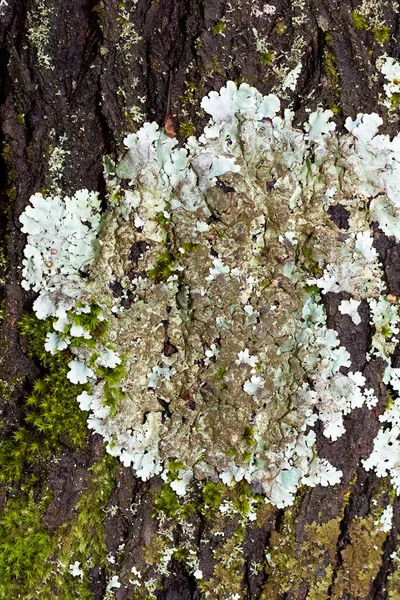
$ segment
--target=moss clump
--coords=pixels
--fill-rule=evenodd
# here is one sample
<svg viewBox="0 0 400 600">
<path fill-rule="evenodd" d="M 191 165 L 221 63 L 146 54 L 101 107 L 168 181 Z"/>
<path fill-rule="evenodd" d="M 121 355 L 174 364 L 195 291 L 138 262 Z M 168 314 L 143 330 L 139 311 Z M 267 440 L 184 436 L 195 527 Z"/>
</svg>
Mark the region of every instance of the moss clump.
<svg viewBox="0 0 400 600">
<path fill-rule="evenodd" d="M 69 521 L 62 525 L 57 534 L 60 550 L 58 558 L 64 564 L 70 564 L 76 560 L 81 561 L 85 566 L 89 558 L 98 567 L 106 567 L 108 563 L 106 558 L 107 550 L 105 542 L 105 531 L 104 527 L 105 511 L 112 492 L 115 487 L 115 476 L 118 463 L 116 458 L 104 453 L 103 457 L 92 466 L 89 470 L 91 474 L 87 488 L 83 491 L 75 507 L 75 516 Z"/>
<path fill-rule="evenodd" d="M 325 51 L 323 57 L 323 63 L 324 71 L 326 76 L 328 87 L 332 97 L 333 101 L 330 108 L 335 115 L 341 114 L 340 101 L 340 78 L 337 66 L 336 58 L 334 53 L 329 51 Z"/>
<path fill-rule="evenodd" d="M 355 518 L 349 529 L 349 544 L 341 551 L 342 567 L 338 574 L 333 590 L 333 597 L 335 594 L 343 594 L 358 598 L 367 597 L 373 581 L 378 573 L 382 563 L 382 546 L 388 534 L 376 527 L 376 513 L 365 517 L 355 517 Z"/>
<path fill-rule="evenodd" d="M 378 28 L 374 28 L 372 31 L 375 39 L 377 43 L 382 44 L 389 40 L 390 36 L 390 29 L 388 26 L 384 25 L 383 26 Z"/>
<path fill-rule="evenodd" d="M 368 22 L 366 16 L 357 11 L 353 11 L 352 14 L 352 18 L 354 26 L 356 30 L 367 30 L 369 26 L 368 27 Z"/>
<path fill-rule="evenodd" d="M 41 517 L 43 510 L 48 502 L 49 496 L 38 504 L 34 502 L 32 492 L 9 500 L 0 519 L 0 598 L 25 598 L 27 593 L 33 589 L 47 577 L 50 568 L 47 562 L 54 550 L 54 545 L 48 533 L 41 523 Z"/>
<path fill-rule="evenodd" d="M 272 64 L 274 60 L 275 56 L 274 52 L 273 52 L 269 50 L 262 53 L 261 59 L 264 66 Z"/>
<path fill-rule="evenodd" d="M 80 347 L 84 344 L 90 347 L 96 347 L 99 341 L 103 341 L 109 324 L 101 318 L 102 310 L 100 306 L 96 303 L 92 303 L 90 306 L 90 312 L 87 313 L 83 312 L 79 314 L 71 310 L 68 316 L 75 325 L 81 326 L 89 331 L 91 335 L 91 339 L 76 338 Z M 80 303 L 78 302 L 77 306 L 80 307 Z M 65 334 L 66 336 L 68 333 L 68 329 Z"/>
<path fill-rule="evenodd" d="M 13 118 L 17 123 L 22 125 L 25 124 L 25 115 L 23 114 L 15 114 Z"/>
<path fill-rule="evenodd" d="M 278 18 L 272 31 L 272 33 L 276 33 L 278 35 L 283 35 L 285 32 L 287 28 L 287 27 L 282 18 Z"/>
<path fill-rule="evenodd" d="M 180 506 L 177 495 L 171 488 L 168 484 L 163 484 L 161 491 L 158 498 L 156 499 L 155 504 L 157 509 L 155 514 L 158 515 L 161 513 L 167 518 L 171 518 L 175 516 L 179 510 Z"/>
<path fill-rule="evenodd" d="M 390 100 L 392 109 L 397 109 L 400 104 L 400 93 L 396 92 L 390 96 Z"/>
<path fill-rule="evenodd" d="M 185 122 L 181 123 L 179 128 L 179 132 L 182 137 L 187 138 L 191 136 L 195 136 L 196 134 L 196 129 L 194 125 L 190 122 Z"/>
<path fill-rule="evenodd" d="M 309 271 L 312 275 L 320 277 L 323 273 L 323 269 L 313 257 L 313 252 L 312 248 L 303 248 L 304 264 L 307 271 Z"/>
<path fill-rule="evenodd" d="M 252 510 L 254 503 L 255 505 L 262 500 L 262 496 L 253 493 L 250 486 L 247 482 L 242 481 L 233 488 L 233 494 L 234 494 L 232 502 L 233 505 L 238 512 L 241 517 L 247 517 Z"/>
<path fill-rule="evenodd" d="M 7 545 L 25 557 L 23 561 L 19 560 L 20 566 L 18 579 L 4 576 L 1 569 L 4 561 L 0 553 L 0 598 L 24 598 L 24 600 L 52 600 L 56 597 L 65 600 L 74 599 L 93 600 L 93 591 L 90 587 L 91 578 L 90 569 L 95 566 L 101 571 L 108 573 L 109 567 L 105 537 L 104 520 L 111 493 L 114 488 L 117 459 L 106 454 L 88 470 L 91 474 L 86 488 L 81 494 L 76 504 L 73 517 L 65 522 L 50 536 L 41 523 L 41 517 L 48 504 L 50 496 L 35 505 L 31 493 L 18 499 L 16 504 L 14 500 L 8 502 L 4 515 L 14 514 L 13 520 L 8 516 L 12 530 L 13 541 L 5 538 Z M 70 572 L 70 566 L 76 561 L 80 562 L 83 573 L 82 577 L 73 577 Z M 0 533 L 4 533 L 0 521 Z M 18 535 L 13 535 L 14 530 Z"/>
<path fill-rule="evenodd" d="M 121 362 L 121 363 L 112 368 L 100 366 L 96 366 L 96 374 L 104 383 L 103 394 L 104 405 L 111 407 L 110 414 L 111 418 L 116 415 L 119 401 L 123 399 L 125 395 L 121 388 L 120 384 L 126 373 L 125 363 Z"/>
<path fill-rule="evenodd" d="M 209 511 L 213 512 L 216 511 L 220 504 L 222 497 L 222 489 L 220 484 L 216 484 L 210 481 L 204 485 L 202 492 L 202 506 L 203 512 L 207 513 Z"/>
<path fill-rule="evenodd" d="M 214 25 L 211 30 L 214 35 L 216 35 L 220 34 L 225 30 L 226 26 L 222 21 L 220 21 Z"/>
<path fill-rule="evenodd" d="M 246 426 L 245 428 L 243 437 L 245 442 L 251 447 L 253 447 L 257 444 L 254 438 L 254 434 L 255 432 L 254 427 L 250 426 Z"/>
<path fill-rule="evenodd" d="M 43 459 L 65 444 L 75 449 L 82 448 L 87 434 L 86 420 L 87 414 L 79 409 L 76 398 L 87 386 L 71 384 L 66 377 L 68 369 L 67 364 L 71 356 L 68 352 L 59 352 L 53 355 L 45 351 L 44 346 L 46 336 L 53 326 L 51 320 L 43 321 L 31 314 L 25 314 L 19 324 L 21 334 L 28 339 L 28 354 L 38 362 L 45 371 L 44 376 L 35 381 L 32 391 L 25 401 L 25 414 L 22 426 L 9 437 L 0 443 L 0 481 L 11 483 L 20 479 L 25 463 L 33 463 Z"/>
<path fill-rule="evenodd" d="M 157 258 L 154 267 L 148 271 L 148 278 L 158 283 L 162 281 L 162 282 L 166 282 L 171 275 L 173 275 L 176 262 L 175 258 L 171 251 L 167 249 L 160 254 Z"/>
<path fill-rule="evenodd" d="M 222 380 L 225 374 L 227 369 L 226 366 L 220 366 L 215 373 L 215 378 L 218 380 Z"/>
</svg>

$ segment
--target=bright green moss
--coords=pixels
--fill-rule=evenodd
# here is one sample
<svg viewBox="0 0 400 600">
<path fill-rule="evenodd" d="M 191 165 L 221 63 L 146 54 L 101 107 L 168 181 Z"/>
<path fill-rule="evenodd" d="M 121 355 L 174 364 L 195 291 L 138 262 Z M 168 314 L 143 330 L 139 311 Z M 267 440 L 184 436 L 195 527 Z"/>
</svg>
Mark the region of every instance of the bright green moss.
<svg viewBox="0 0 400 600">
<path fill-rule="evenodd" d="M 27 598 L 26 594 L 33 589 L 48 575 L 49 569 L 48 560 L 54 550 L 54 545 L 48 533 L 41 523 L 41 515 L 50 498 L 46 498 L 39 503 L 34 502 L 33 494 L 29 493 L 9 500 L 0 519 L 0 598 Z"/>
<path fill-rule="evenodd" d="M 93 600 L 93 592 L 90 586 L 91 580 L 90 567 L 95 566 L 107 574 L 109 570 L 104 524 L 107 508 L 111 494 L 115 486 L 115 479 L 117 459 L 105 453 L 89 470 L 89 474 L 87 486 L 82 492 L 76 504 L 73 516 L 62 524 L 53 534 L 51 538 L 47 536 L 49 543 L 49 550 L 42 560 L 35 583 L 19 595 L 20 587 L 14 591 L 12 586 L 6 587 L 6 594 L 0 598 L 24 598 L 24 600 L 51 600 L 55 597 L 64 600 Z M 75 561 L 79 562 L 83 571 L 83 577 L 73 577 L 70 572 L 70 567 Z M 30 544 L 27 537 L 21 544 L 23 549 Z M 26 578 L 24 571 L 17 585 Z M 40 506 L 42 510 L 43 501 Z"/>
<path fill-rule="evenodd" d="M 155 266 L 148 271 L 148 277 L 152 280 L 156 282 L 167 281 L 170 276 L 174 273 L 174 269 L 176 261 L 174 256 L 170 250 L 166 250 L 157 257 L 156 261 Z"/>
<path fill-rule="evenodd" d="M 194 125 L 190 122 L 185 122 L 181 123 L 179 128 L 179 132 L 182 137 L 187 138 L 191 136 L 195 136 L 196 134 L 196 129 Z"/>
<path fill-rule="evenodd" d="M 226 371 L 226 366 L 220 366 L 217 370 L 215 374 L 216 379 L 219 380 L 223 379 L 224 375 Z"/>
<path fill-rule="evenodd" d="M 212 27 L 212 33 L 215 35 L 221 34 L 225 29 L 226 27 L 226 25 L 221 21 Z"/>
<path fill-rule="evenodd" d="M 251 489 L 248 483 L 244 481 L 240 481 L 233 489 L 233 499 L 232 501 L 233 505 L 238 512 L 241 517 L 246 517 L 250 513 L 252 506 L 252 502 L 258 503 L 262 498 L 262 496 L 254 494 Z"/>
<path fill-rule="evenodd" d="M 390 39 L 390 29 L 388 26 L 384 25 L 381 27 L 372 29 L 375 40 L 380 44 L 384 43 Z"/>
<path fill-rule="evenodd" d="M 392 335 L 392 331 L 388 325 L 384 325 L 381 329 L 381 332 L 384 337 L 391 337 Z"/>
<path fill-rule="evenodd" d="M 212 512 L 216 510 L 220 504 L 222 497 L 222 488 L 220 484 L 216 484 L 210 481 L 204 485 L 202 492 L 203 497 L 202 500 L 203 509 L 208 510 Z"/>
<path fill-rule="evenodd" d="M 277 20 L 273 30 L 272 33 L 275 33 L 279 35 L 283 35 L 285 32 L 287 28 L 287 27 L 282 18 L 277 19 Z"/>
<path fill-rule="evenodd" d="M 394 92 L 390 97 L 391 107 L 393 108 L 397 108 L 400 104 L 400 93 Z"/>
<path fill-rule="evenodd" d="M 274 61 L 275 55 L 272 51 L 268 50 L 268 51 L 263 52 L 261 57 L 263 65 L 270 65 Z"/>
<path fill-rule="evenodd" d="M 180 506 L 177 495 L 171 488 L 168 484 L 163 484 L 161 491 L 158 497 L 155 502 L 157 508 L 156 513 L 158 515 L 162 513 L 168 518 L 174 517 L 178 511 Z"/>
<path fill-rule="evenodd" d="M 353 23 L 356 30 L 367 30 L 368 28 L 368 23 L 366 17 L 362 14 L 356 11 L 353 11 L 352 14 Z"/>
<path fill-rule="evenodd" d="M 108 327 L 108 323 L 100 318 L 102 311 L 101 307 L 96 303 L 92 303 L 90 307 L 90 312 L 87 313 L 83 312 L 78 314 L 73 311 L 70 311 L 68 316 L 75 325 L 81 326 L 89 331 L 95 344 L 99 341 L 103 340 Z M 80 345 L 85 344 L 90 345 L 91 340 L 89 340 L 78 338 Z M 79 308 L 81 303 L 77 302 L 77 307 Z"/>
<path fill-rule="evenodd" d="M 254 436 L 255 430 L 254 432 L 254 427 L 250 426 L 246 426 L 244 432 L 244 439 L 247 444 L 252 447 L 256 445 L 255 438 L 254 440 Z"/>
<path fill-rule="evenodd" d="M 79 410 L 76 398 L 87 386 L 71 384 L 67 378 L 68 364 L 71 355 L 67 352 L 58 352 L 53 355 L 45 351 L 44 346 L 45 339 L 52 326 L 51 320 L 43 321 L 30 314 L 25 314 L 19 324 L 22 335 L 27 338 L 28 348 L 28 355 L 35 359 L 45 371 L 43 376 L 35 381 L 31 392 L 25 400 L 26 410 L 23 425 L 9 437 L 0 443 L 0 481 L 9 483 L 19 480 L 22 475 L 24 466 L 57 451 L 65 443 L 76 450 L 83 446 L 87 434 L 86 421 L 87 413 Z"/>
</svg>

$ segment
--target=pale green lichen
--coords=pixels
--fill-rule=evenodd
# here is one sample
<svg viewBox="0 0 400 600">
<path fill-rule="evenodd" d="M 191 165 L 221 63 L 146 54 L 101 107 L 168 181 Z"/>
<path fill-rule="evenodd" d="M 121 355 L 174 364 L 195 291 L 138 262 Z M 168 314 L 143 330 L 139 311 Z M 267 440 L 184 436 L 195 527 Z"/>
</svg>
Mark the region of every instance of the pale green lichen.
<svg viewBox="0 0 400 600">
<path fill-rule="evenodd" d="M 336 441 L 345 431 L 344 417 L 356 407 L 375 407 L 377 399 L 361 373 L 351 371 L 350 357 L 333 330 L 327 328 L 325 311 L 319 293 L 348 291 L 356 302 L 366 299 L 375 318 L 384 286 L 377 254 L 373 248 L 369 221 L 376 218 L 387 233 L 398 226 L 397 139 L 374 135 L 382 120 L 376 115 L 361 115 L 346 121 L 347 135 L 335 135 L 331 111 L 316 110 L 301 131 L 293 127 L 290 110 L 279 116 L 280 102 L 273 94 L 263 97 L 253 88 L 228 82 L 227 86 L 203 99 L 202 108 L 213 117 L 198 140 L 191 136 L 182 149 L 153 123 L 126 137 L 127 153 L 117 165 L 107 162 L 111 207 L 103 218 L 88 278 L 80 278 L 79 265 L 72 265 L 73 284 L 63 281 L 62 271 L 37 283 L 42 299 L 34 304 L 41 316 L 56 316 L 55 332 L 61 337 L 46 342 L 54 353 L 65 340 L 74 336 L 69 378 L 91 383 L 91 392 L 78 398 L 83 409 L 90 410 L 89 427 L 104 436 L 109 453 L 117 455 L 144 480 L 159 472 L 177 494 L 184 495 L 192 479 L 219 478 L 228 485 L 243 479 L 261 482 L 267 501 L 279 507 L 291 504 L 300 485 L 336 484 L 342 473 L 316 455 L 314 425 L 320 419 L 325 436 Z M 85 314 L 95 302 L 108 328 L 96 346 L 73 328 L 74 319 Z M 349 210 L 350 232 L 343 240 L 325 212 L 339 202 Z M 380 346 L 373 342 L 372 352 L 391 358 L 394 329 Z M 107 391 L 108 378 L 119 383 L 120 395 Z M 100 355 L 112 357 L 106 373 L 98 361 Z M 121 372 L 114 358 L 125 357 Z M 179 464 L 170 475 L 171 458 Z M 387 382 L 395 377 L 387 370 Z"/>
<path fill-rule="evenodd" d="M 34 7 L 28 14 L 29 28 L 27 32 L 27 38 L 35 50 L 39 66 L 45 69 L 55 69 L 50 55 L 48 52 L 48 46 L 50 38 L 51 26 L 51 17 L 54 11 L 54 8 L 51 3 L 51 0 L 35 0 Z"/>
</svg>

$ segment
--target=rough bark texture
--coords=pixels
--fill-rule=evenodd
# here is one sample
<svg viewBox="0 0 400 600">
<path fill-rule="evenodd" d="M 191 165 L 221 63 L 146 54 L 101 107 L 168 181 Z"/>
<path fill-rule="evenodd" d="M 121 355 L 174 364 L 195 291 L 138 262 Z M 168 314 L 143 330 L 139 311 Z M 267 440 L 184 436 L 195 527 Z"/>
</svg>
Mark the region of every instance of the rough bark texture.
<svg viewBox="0 0 400 600">
<path fill-rule="evenodd" d="M 390 32 L 386 37 L 371 25 L 356 29 L 352 12 L 361 6 L 331 0 L 275 1 L 276 13 L 256 18 L 251 7 L 263 8 L 263 2 L 212 0 L 100 0 L 10 0 L 2 6 L 0 21 L 0 101 L 2 158 L 0 164 L 0 192 L 1 280 L 4 309 L 1 333 L 0 383 L 3 443 L 24 426 L 25 400 L 37 378 L 46 374 L 39 362 L 27 355 L 27 339 L 21 336 L 17 325 L 24 311 L 29 311 L 33 297 L 19 286 L 24 237 L 17 221 L 31 194 L 39 190 L 71 192 L 83 187 L 104 193 L 102 155 L 120 155 L 124 133 L 136 130 L 144 120 L 155 120 L 183 137 L 201 130 L 206 120 L 198 102 L 209 90 L 218 89 L 228 80 L 245 81 L 267 94 L 276 86 L 281 66 L 293 68 L 300 57 L 303 66 L 295 92 L 287 93 L 286 105 L 291 104 L 302 123 L 306 108 L 314 109 L 319 104 L 334 109 L 339 130 L 343 125 L 343 116 L 386 110 L 377 104 L 383 77 L 376 72 L 375 60 L 385 52 L 399 59 L 400 19 L 391 2 L 369 3 Z M 98 510 L 104 526 L 104 554 L 117 556 L 115 564 L 93 560 L 84 591 L 72 592 L 73 578 L 67 574 L 62 585 L 53 578 L 60 541 L 48 560 L 47 584 L 28 577 L 24 570 L 11 576 L 7 597 L 104 598 L 110 574 L 118 574 L 122 586 L 111 590 L 117 600 L 155 597 L 160 600 L 222 598 L 279 600 L 328 599 L 400 599 L 400 576 L 391 554 L 396 550 L 400 523 L 400 503 L 394 499 L 393 530 L 387 535 L 375 529 L 376 512 L 391 493 L 389 483 L 364 472 L 359 461 L 369 455 L 379 424 L 376 418 L 387 402 L 387 393 L 379 378 L 383 366 L 376 359 L 364 373 L 381 400 L 375 410 L 357 409 L 346 418 L 346 434 L 334 443 L 320 435 L 319 453 L 344 472 L 339 486 L 301 491 L 293 507 L 284 511 L 261 505 L 257 521 L 241 528 L 237 515 L 225 516 L 204 506 L 200 490 L 187 517 L 174 504 L 167 519 L 157 518 L 162 483 L 158 478 L 146 483 L 136 480 L 130 469 L 109 465 L 116 483 Z M 48 534 L 47 540 L 67 539 L 72 522 L 81 509 L 79 498 L 97 502 L 93 471 L 88 471 L 101 457 L 101 439 L 88 434 L 83 449 L 75 450 L 61 437 L 51 459 L 27 462 L 18 481 L 0 486 L 2 508 L 22 492 L 37 503 L 45 496 L 49 497 L 34 525 Z M 351 318 L 338 312 L 339 295 L 326 295 L 328 326 L 336 329 L 357 370 L 363 370 L 371 332 L 369 326 L 352 324 Z M 376 229 L 376 247 L 384 264 L 388 292 L 399 294 L 400 247 Z M 204 579 L 196 579 L 187 563 L 188 546 L 196 546 Z M 99 521 L 81 522 L 83 539 L 90 538 Z M 141 572 L 142 582 L 155 581 L 146 588 L 133 583 L 132 565 Z M 330 216 L 341 229 L 346 230 L 346 215 L 338 210 Z M 274 53 L 258 49 L 253 27 Z M 164 569 L 160 567 L 170 547 L 176 548 Z M 239 505 L 246 500 L 244 491 L 231 496 Z M 396 132 L 397 122 L 387 123 L 387 132 Z"/>
</svg>

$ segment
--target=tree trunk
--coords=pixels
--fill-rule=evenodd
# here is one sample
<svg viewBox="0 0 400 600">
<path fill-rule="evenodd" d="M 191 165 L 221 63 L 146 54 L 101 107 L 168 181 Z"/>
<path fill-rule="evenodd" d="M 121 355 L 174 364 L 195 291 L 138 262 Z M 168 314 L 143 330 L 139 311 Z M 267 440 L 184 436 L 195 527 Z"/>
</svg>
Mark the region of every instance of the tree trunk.
<svg viewBox="0 0 400 600">
<path fill-rule="evenodd" d="M 336 441 L 329 440 L 316 424 L 318 454 L 343 472 L 340 483 L 334 486 L 300 487 L 292 506 L 280 509 L 257 499 L 257 520 L 244 519 L 254 489 L 240 482 L 231 488 L 197 482 L 185 500 L 171 493 L 158 475 L 145 482 L 103 450 L 101 436 L 80 430 L 75 441 L 66 432 L 39 431 L 27 418 L 35 382 L 49 378 L 49 366 L 18 325 L 23 315 L 30 312 L 35 295 L 21 288 L 21 267 L 26 239 L 18 219 L 33 193 L 69 195 L 82 188 L 98 191 L 106 207 L 106 185 L 103 173 L 103 156 L 119 159 L 124 151 L 123 138 L 147 121 L 155 121 L 181 142 L 191 135 L 200 135 L 208 119 L 199 102 L 212 90 L 219 90 L 229 80 L 254 86 L 263 94 L 276 93 L 295 113 L 295 124 L 301 124 L 320 105 L 333 111 L 338 131 L 343 131 L 346 116 L 376 112 L 385 117 L 385 133 L 397 133 L 397 114 L 378 103 L 384 80 L 375 63 L 384 53 L 399 59 L 400 36 L 397 3 L 366 1 L 359 5 L 328 0 L 276 0 L 272 6 L 259 2 L 207 0 L 1 0 L 0 5 L 1 204 L 0 211 L 2 314 L 0 380 L 2 418 L 0 460 L 3 473 L 1 489 L 0 598 L 94 598 L 184 600 L 205 598 L 247 600 L 400 599 L 400 561 L 396 553 L 400 523 L 400 505 L 388 478 L 378 478 L 360 463 L 370 455 L 388 397 L 379 359 L 364 365 L 372 334 L 367 315 L 364 325 L 352 328 L 337 308 L 344 296 L 328 293 L 324 300 L 328 326 L 337 331 L 341 344 L 349 351 L 355 372 L 361 369 L 380 401 L 375 409 L 357 408 L 345 418 L 346 432 Z M 375 227 L 376 246 L 385 272 L 387 293 L 400 295 L 399 245 Z M 53 389 L 55 419 L 69 429 L 75 422 L 57 389 Z M 390 532 L 376 525 L 388 502 L 394 507 Z M 283 78 L 301 62 L 301 70 L 292 88 L 283 89 Z M 224 515 L 218 507 L 228 500 L 235 509 Z M 340 226 L 340 214 L 331 217 Z"/>
</svg>

